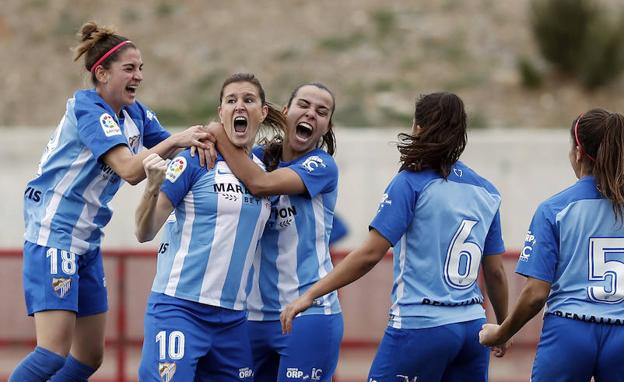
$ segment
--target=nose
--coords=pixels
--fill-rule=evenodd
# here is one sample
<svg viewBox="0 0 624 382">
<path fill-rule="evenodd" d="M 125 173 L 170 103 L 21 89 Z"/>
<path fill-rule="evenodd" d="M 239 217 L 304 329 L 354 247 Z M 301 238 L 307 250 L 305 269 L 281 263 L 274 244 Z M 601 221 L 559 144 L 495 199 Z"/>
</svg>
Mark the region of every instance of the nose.
<svg viewBox="0 0 624 382">
<path fill-rule="evenodd" d="M 134 79 L 138 81 L 142 81 L 143 77 L 142 71 L 137 69 L 137 70 L 134 71 Z"/>
<path fill-rule="evenodd" d="M 245 110 L 245 105 L 244 100 L 240 99 L 242 100 L 237 100 L 235 107 L 235 111 L 241 111 Z"/>
</svg>

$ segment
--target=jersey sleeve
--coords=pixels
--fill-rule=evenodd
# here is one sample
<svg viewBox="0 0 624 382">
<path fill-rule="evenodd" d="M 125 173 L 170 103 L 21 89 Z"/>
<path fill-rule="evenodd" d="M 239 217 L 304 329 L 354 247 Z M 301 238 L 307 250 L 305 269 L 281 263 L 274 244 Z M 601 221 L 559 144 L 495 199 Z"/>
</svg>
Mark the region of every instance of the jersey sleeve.
<svg viewBox="0 0 624 382">
<path fill-rule="evenodd" d="M 143 144 L 147 149 L 151 148 L 155 146 L 166 139 L 172 135 L 162 127 L 155 113 L 141 105 L 144 112 L 144 131 Z"/>
<path fill-rule="evenodd" d="M 376 215 L 370 224 L 368 229 L 374 229 L 380 233 L 384 238 L 394 246 L 400 239 L 404 235 L 413 219 L 418 194 L 408 181 L 407 177 L 405 172 L 401 172 L 394 178 L 386 189 L 381 201 Z"/>
<path fill-rule="evenodd" d="M 78 135 L 81 141 L 93 154 L 97 161 L 104 154 L 112 148 L 118 145 L 127 145 L 127 140 L 116 120 L 107 109 L 106 109 L 83 96 L 76 96 L 75 107 L 75 114 L 77 122 L 77 127 Z"/>
<path fill-rule="evenodd" d="M 516 272 L 522 275 L 551 283 L 554 281 L 558 254 L 559 243 L 554 215 L 547 206 L 541 205 L 536 212 L 533 218 L 526 236 L 524 245 L 519 258 L 516 268 Z"/>
<path fill-rule="evenodd" d="M 196 157 L 191 157 L 189 150 L 185 150 L 174 158 L 170 163 L 166 171 L 166 178 L 160 190 L 165 193 L 175 208 L 182 201 L 193 185 L 199 169 L 199 166 L 194 162 L 199 159 Z"/>
<path fill-rule="evenodd" d="M 500 215 L 500 208 L 496 213 L 490 227 L 485 240 L 483 254 L 486 255 L 494 255 L 502 253 L 505 251 L 504 240 L 503 242 Z"/>
<path fill-rule="evenodd" d="M 335 161 L 330 155 L 323 152 L 316 155 L 312 155 L 308 157 L 302 162 L 294 163 L 288 167 L 299 175 L 305 186 L 309 196 L 311 198 L 321 193 L 333 191 L 337 187 L 338 171 Z"/>
</svg>

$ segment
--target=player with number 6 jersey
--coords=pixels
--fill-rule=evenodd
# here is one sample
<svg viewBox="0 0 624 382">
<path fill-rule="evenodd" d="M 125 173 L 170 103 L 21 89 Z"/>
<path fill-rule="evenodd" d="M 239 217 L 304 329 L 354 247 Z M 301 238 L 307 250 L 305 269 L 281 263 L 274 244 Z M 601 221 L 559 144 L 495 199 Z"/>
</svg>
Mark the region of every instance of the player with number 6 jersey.
<svg viewBox="0 0 624 382">
<path fill-rule="evenodd" d="M 477 334 L 485 319 L 482 295 L 477 284 L 479 268 L 483 264 L 484 277 L 497 318 L 501 321 L 505 318 L 507 307 L 507 285 L 500 255 L 504 250 L 499 217 L 500 195 L 490 183 L 458 160 L 466 144 L 466 116 L 462 100 L 452 93 L 433 93 L 422 96 L 417 102 L 411 134 L 399 134 L 402 168 L 391 182 L 381 200 L 377 214 L 370 224 L 368 238 L 359 248 L 352 252 L 331 272 L 285 309 L 281 317 L 284 330 L 290 331 L 293 317 L 301 311 L 310 307 L 317 297 L 354 281 L 366 273 L 385 256 L 390 246 L 394 246 L 394 281 L 389 324 L 372 365 L 368 379 L 378 381 L 414 380 L 435 381 L 486 381 L 489 361 L 488 350 L 477 342 Z M 497 348 L 497 355 L 502 356 L 505 350 L 504 346 Z"/>
<path fill-rule="evenodd" d="M 543 329 L 532 371 L 532 381 L 539 382 L 545 381 L 588 382 L 594 377 L 596 381 L 623 382 L 622 366 L 624 359 L 624 169 L 624 116 L 601 109 L 593 109 L 575 119 L 572 123 L 570 161 L 578 180 L 575 184 L 543 202 L 537 209 L 530 225 L 515 272 L 527 277 L 527 282 L 515 307 L 502 325 L 485 325 L 480 335 L 481 342 L 487 345 L 495 345 L 511 337 L 546 304 Z"/>
</svg>

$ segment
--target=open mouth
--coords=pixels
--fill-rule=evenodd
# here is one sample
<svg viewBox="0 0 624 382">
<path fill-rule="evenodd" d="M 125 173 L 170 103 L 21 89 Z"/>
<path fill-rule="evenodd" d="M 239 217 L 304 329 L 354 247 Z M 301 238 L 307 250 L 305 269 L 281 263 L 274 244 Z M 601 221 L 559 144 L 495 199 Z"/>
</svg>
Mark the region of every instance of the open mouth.
<svg viewBox="0 0 624 382">
<path fill-rule="evenodd" d="M 313 128 L 312 127 L 309 123 L 305 122 L 300 122 L 296 127 L 296 136 L 302 139 L 306 139 L 310 138 L 313 132 Z"/>
<path fill-rule="evenodd" d="M 127 85 L 125 89 L 128 93 L 134 96 L 134 94 L 135 96 L 138 88 L 138 85 Z"/>
<path fill-rule="evenodd" d="M 234 131 L 237 133 L 243 133 L 246 131 L 248 124 L 247 118 L 243 116 L 237 116 L 236 118 L 235 116 L 233 123 Z"/>
</svg>

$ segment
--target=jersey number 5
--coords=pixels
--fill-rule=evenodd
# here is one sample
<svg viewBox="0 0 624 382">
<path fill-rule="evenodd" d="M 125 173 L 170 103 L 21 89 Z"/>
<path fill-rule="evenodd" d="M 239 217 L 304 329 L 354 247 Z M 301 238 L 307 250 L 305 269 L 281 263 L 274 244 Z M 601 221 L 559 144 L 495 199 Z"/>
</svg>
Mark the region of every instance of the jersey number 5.
<svg viewBox="0 0 624 382">
<path fill-rule="evenodd" d="M 589 245 L 589 271 L 588 277 L 590 281 L 604 281 L 609 280 L 608 288 L 603 286 L 592 286 L 588 287 L 588 295 L 591 300 L 602 303 L 615 304 L 624 301 L 624 263 L 615 259 L 607 260 L 607 256 L 620 255 L 624 254 L 624 238 L 590 238 Z"/>
<path fill-rule="evenodd" d="M 472 286 L 477 278 L 482 255 L 482 250 L 474 243 L 466 241 L 477 221 L 469 220 L 463 220 L 454 235 L 447 252 L 444 269 L 444 275 L 446 283 L 453 288 L 458 289 L 466 289 Z"/>
</svg>

